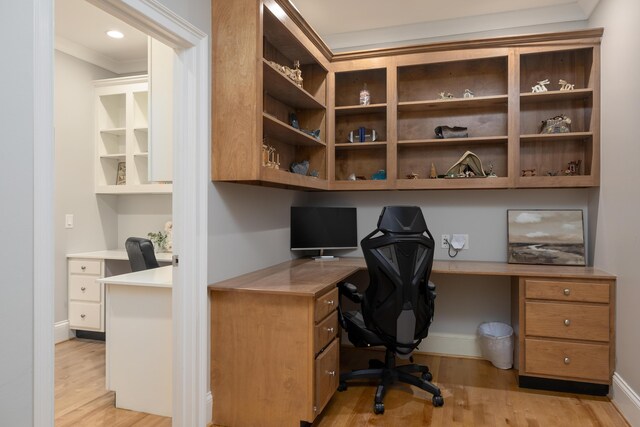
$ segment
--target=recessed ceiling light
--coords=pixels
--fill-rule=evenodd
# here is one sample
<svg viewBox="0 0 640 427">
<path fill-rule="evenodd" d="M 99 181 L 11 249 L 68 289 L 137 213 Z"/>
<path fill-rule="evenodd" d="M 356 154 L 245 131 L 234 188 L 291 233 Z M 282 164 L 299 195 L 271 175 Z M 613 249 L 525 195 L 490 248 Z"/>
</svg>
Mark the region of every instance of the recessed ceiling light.
<svg viewBox="0 0 640 427">
<path fill-rule="evenodd" d="M 120 39 L 124 37 L 124 34 L 119 31 L 115 30 L 109 30 L 111 31 L 107 31 L 106 33 L 109 37 L 117 39 Z"/>
</svg>

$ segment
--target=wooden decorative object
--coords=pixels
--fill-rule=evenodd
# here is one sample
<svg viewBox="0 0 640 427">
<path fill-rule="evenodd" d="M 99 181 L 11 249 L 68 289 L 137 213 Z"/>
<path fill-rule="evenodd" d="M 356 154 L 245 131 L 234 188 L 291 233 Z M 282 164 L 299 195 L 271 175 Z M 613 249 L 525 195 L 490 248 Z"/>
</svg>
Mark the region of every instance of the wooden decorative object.
<svg viewBox="0 0 640 427">
<path fill-rule="evenodd" d="M 560 91 L 569 91 L 574 90 L 574 84 L 571 84 L 566 81 L 562 79 L 560 79 L 558 84 L 560 85 Z"/>
<path fill-rule="evenodd" d="M 545 79 L 541 81 L 538 81 L 536 85 L 532 87 L 532 92 L 534 93 L 545 92 L 548 90 L 545 85 L 549 84 L 551 82 L 547 79 Z"/>
</svg>

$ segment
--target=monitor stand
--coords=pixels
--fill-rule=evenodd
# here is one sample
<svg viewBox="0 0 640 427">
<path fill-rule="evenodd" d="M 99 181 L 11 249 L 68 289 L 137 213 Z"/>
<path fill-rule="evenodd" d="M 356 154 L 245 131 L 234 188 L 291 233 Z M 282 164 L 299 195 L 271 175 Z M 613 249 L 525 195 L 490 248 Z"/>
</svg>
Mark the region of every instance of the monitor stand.
<svg viewBox="0 0 640 427">
<path fill-rule="evenodd" d="M 324 249 L 320 249 L 320 254 L 317 256 L 313 256 L 312 258 L 316 261 L 335 261 L 339 260 L 339 257 L 334 256 L 330 255 L 324 255 Z"/>
</svg>

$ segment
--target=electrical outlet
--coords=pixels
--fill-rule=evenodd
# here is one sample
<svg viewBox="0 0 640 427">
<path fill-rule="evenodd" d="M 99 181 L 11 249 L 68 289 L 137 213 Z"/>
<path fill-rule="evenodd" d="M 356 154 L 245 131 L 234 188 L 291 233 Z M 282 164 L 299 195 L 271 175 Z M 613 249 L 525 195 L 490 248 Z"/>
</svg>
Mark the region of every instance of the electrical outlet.
<svg viewBox="0 0 640 427">
<path fill-rule="evenodd" d="M 455 248 L 464 249 L 469 249 L 469 238 L 468 234 L 454 234 L 453 233 L 451 242 L 453 243 L 453 247 Z"/>
<path fill-rule="evenodd" d="M 441 235 L 441 248 L 443 248 L 445 249 L 449 247 L 448 243 L 446 243 L 450 241 L 450 235 L 448 234 L 445 234 Z"/>
<path fill-rule="evenodd" d="M 74 227 L 74 215 L 72 214 L 66 214 L 65 217 L 65 228 L 69 229 Z"/>
</svg>

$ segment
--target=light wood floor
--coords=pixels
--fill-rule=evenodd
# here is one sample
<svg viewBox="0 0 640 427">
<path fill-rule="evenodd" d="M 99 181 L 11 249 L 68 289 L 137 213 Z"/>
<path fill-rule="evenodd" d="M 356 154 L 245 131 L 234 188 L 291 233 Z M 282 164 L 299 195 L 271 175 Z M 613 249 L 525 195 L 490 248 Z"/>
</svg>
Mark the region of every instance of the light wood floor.
<svg viewBox="0 0 640 427">
<path fill-rule="evenodd" d="M 157 427 L 171 427 L 171 418 L 164 417 L 114 408 L 115 394 L 105 389 L 105 343 L 96 341 L 75 339 L 56 344 L 55 355 L 55 427 L 75 426 L 116 427 Z"/>
<path fill-rule="evenodd" d="M 383 415 L 374 415 L 373 408 L 375 384 L 350 385 L 346 391 L 336 393 L 313 426 L 400 426 L 404 427 L 421 426 L 481 426 L 494 427 L 499 426 L 548 427 L 629 426 L 608 398 L 522 389 L 517 388 L 517 371 L 496 369 L 488 361 L 472 359 L 417 355 L 414 362 L 428 365 L 433 373 L 435 383 L 441 390 L 445 399 L 445 406 L 435 409 L 431 403 L 431 397 L 425 392 L 414 387 L 396 384 L 389 390 L 384 399 L 385 411 Z M 367 367 L 368 359 L 377 356 L 383 359 L 383 353 L 357 349 L 342 350 L 341 357 L 341 367 L 362 368 Z"/>
</svg>

